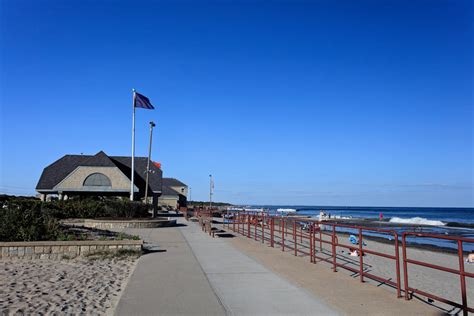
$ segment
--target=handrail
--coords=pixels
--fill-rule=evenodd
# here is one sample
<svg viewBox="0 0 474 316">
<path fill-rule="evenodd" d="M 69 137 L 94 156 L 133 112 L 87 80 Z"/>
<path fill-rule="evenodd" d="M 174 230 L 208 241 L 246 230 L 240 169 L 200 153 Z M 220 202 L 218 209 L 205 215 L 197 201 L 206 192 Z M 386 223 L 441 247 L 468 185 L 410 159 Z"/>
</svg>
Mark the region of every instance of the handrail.
<svg viewBox="0 0 474 316">
<path fill-rule="evenodd" d="M 459 308 L 463 310 L 463 315 L 468 315 L 468 312 L 474 312 L 474 308 L 468 306 L 466 282 L 465 278 L 467 277 L 474 278 L 474 274 L 466 272 L 464 269 L 463 242 L 470 243 L 474 243 L 474 239 L 457 236 L 434 235 L 436 234 L 413 232 L 405 232 L 402 234 L 403 256 L 404 279 L 405 293 L 405 299 L 409 300 L 414 293 L 420 294 L 432 299 L 434 299 Z M 459 275 L 460 279 L 461 298 L 462 304 L 447 299 L 409 286 L 408 267 L 408 263 L 412 264 Z M 458 270 L 429 263 L 417 260 L 409 259 L 407 255 L 406 246 L 406 240 L 407 236 L 412 236 L 420 238 L 430 238 L 454 241 L 457 241 L 457 251 L 459 263 L 459 268 Z"/>
<path fill-rule="evenodd" d="M 401 297 L 401 272 L 400 259 L 403 263 L 405 300 L 409 300 L 412 293 L 417 293 L 433 299 L 462 309 L 465 316 L 469 312 L 474 312 L 473 308 L 468 306 L 467 298 L 466 277 L 474 278 L 474 273 L 464 271 L 463 252 L 463 243 L 474 243 L 474 238 L 457 237 L 416 232 L 404 232 L 401 237 L 401 245 L 398 233 L 394 230 L 337 223 L 271 215 L 267 212 L 259 211 L 236 211 L 228 214 L 232 214 L 224 224 L 228 229 L 247 237 L 263 243 L 268 242 L 270 247 L 281 246 L 282 252 L 291 251 L 296 256 L 309 256 L 310 262 L 316 264 L 319 260 L 330 263 L 334 272 L 337 272 L 337 268 L 342 268 L 359 274 L 360 281 L 364 282 L 364 277 L 388 284 L 396 288 L 397 297 Z M 462 304 L 410 287 L 408 281 L 408 264 L 412 264 L 455 274 L 460 276 Z M 459 270 L 408 258 L 406 251 L 407 245 L 406 240 L 407 236 L 442 239 L 443 240 L 458 241 Z M 395 261 L 395 271 L 396 279 L 384 278 L 364 270 L 364 253 Z M 393 243 L 393 253 L 379 252 L 368 248 L 363 244 L 364 232 L 373 232 L 388 235 Z M 354 250 L 359 252 L 358 269 L 341 263 L 336 251 L 338 247 Z M 358 235 L 358 244 L 353 246 L 340 243 L 337 234 L 337 228 L 352 229 L 358 231 L 353 235 Z M 323 251 L 323 244 L 329 245 L 330 251 Z M 329 228 L 329 231 L 324 231 L 321 227 Z M 404 255 L 400 257 L 400 246 Z M 303 231 L 303 226 L 308 229 Z"/>
</svg>

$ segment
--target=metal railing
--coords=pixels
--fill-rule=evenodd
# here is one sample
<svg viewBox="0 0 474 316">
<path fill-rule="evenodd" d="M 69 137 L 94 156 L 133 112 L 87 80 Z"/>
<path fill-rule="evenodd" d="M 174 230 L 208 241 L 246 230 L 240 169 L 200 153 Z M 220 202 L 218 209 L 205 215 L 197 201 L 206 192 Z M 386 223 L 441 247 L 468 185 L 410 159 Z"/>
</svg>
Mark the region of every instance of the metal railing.
<svg viewBox="0 0 474 316">
<path fill-rule="evenodd" d="M 399 247 L 399 241 L 397 232 L 390 230 L 358 226 L 323 222 L 323 225 L 332 227 L 332 234 L 333 240 L 331 246 L 333 247 L 332 258 L 333 269 L 335 272 L 338 266 L 356 273 L 359 273 L 360 281 L 363 282 L 365 277 L 384 283 L 388 284 L 396 288 L 398 298 L 402 297 L 401 292 L 400 260 Z M 395 263 L 395 270 L 396 280 L 392 282 L 391 278 L 384 278 L 365 271 L 364 268 L 364 254 L 369 254 L 387 259 L 393 260 Z M 363 236 L 363 232 L 372 232 L 391 237 L 389 239 L 394 241 L 394 245 L 393 254 L 389 254 L 368 249 L 364 245 Z M 341 264 L 337 262 L 337 247 L 342 247 L 350 250 L 357 249 L 359 256 L 359 270 L 346 265 Z M 351 246 L 339 243 L 336 233 L 336 228 L 340 228 L 351 229 L 357 231 L 358 239 L 358 245 Z"/>
<path fill-rule="evenodd" d="M 407 300 L 415 293 L 460 308 L 466 316 L 468 312 L 474 312 L 473 308 L 468 306 L 466 283 L 466 277 L 474 278 L 474 274 L 465 271 L 463 257 L 463 243 L 474 243 L 474 239 L 458 237 L 410 232 L 403 233 L 401 246 L 398 233 L 393 230 L 342 224 L 325 221 L 315 221 L 298 218 L 275 216 L 271 215 L 267 212 L 250 212 L 242 211 L 225 214 L 224 226 L 228 229 L 247 237 L 263 243 L 268 242 L 270 247 L 280 246 L 282 251 L 291 251 L 296 256 L 309 256 L 311 262 L 315 264 L 322 261 L 331 264 L 334 272 L 341 268 L 358 274 L 361 283 L 365 277 L 388 285 L 396 289 L 396 294 L 398 298 L 402 297 L 401 267 L 400 263 L 402 259 L 404 275 L 404 295 Z M 433 238 L 456 241 L 458 245 L 459 269 L 457 270 L 407 258 L 406 236 Z M 458 303 L 447 299 L 409 286 L 408 264 L 412 264 L 455 274 L 460 276 L 462 302 Z M 386 259 L 394 262 L 393 277 L 385 277 L 368 271 L 364 267 L 364 254 L 368 254 Z M 390 253 L 376 251 L 364 244 L 364 233 L 370 233 L 385 237 L 392 242 L 390 246 Z M 340 262 L 345 259 L 336 253 L 338 248 L 347 249 L 351 252 L 358 251 L 358 268 L 350 266 L 345 262 Z M 359 243 L 350 245 L 339 242 L 340 234 L 352 234 L 356 235 Z M 403 258 L 400 257 L 400 247 L 402 248 Z"/>
<path fill-rule="evenodd" d="M 197 218 L 202 230 L 203 231 L 209 234 L 210 236 L 215 237 L 215 231 L 212 226 L 212 210 L 207 208 L 195 208 L 194 211 L 194 217 L 196 217 Z"/>
<path fill-rule="evenodd" d="M 463 254 L 463 243 L 474 243 L 474 238 L 468 238 L 447 236 L 424 233 L 408 232 L 402 234 L 403 263 L 404 275 L 405 299 L 409 300 L 414 293 L 457 307 L 463 310 L 463 315 L 467 315 L 470 312 L 474 312 L 474 308 L 468 306 L 466 283 L 466 277 L 474 278 L 474 273 L 465 272 Z M 421 266 L 454 274 L 460 276 L 461 299 L 462 303 L 458 303 L 453 301 L 428 292 L 410 287 L 409 283 L 408 264 L 411 264 Z M 455 241 L 457 244 L 457 251 L 459 262 L 459 269 L 454 269 L 430 263 L 408 258 L 407 252 L 406 241 L 407 236 L 411 236 L 419 238 L 428 238 Z"/>
</svg>

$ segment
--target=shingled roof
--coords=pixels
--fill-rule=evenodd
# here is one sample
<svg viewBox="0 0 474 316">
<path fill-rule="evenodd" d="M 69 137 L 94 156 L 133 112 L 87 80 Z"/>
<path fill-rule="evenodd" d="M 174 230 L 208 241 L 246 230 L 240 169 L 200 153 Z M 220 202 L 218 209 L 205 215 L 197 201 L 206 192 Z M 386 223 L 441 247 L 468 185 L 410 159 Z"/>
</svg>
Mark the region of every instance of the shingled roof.
<svg viewBox="0 0 474 316">
<path fill-rule="evenodd" d="M 167 195 L 176 196 L 180 194 L 182 194 L 172 188 L 167 186 L 163 186 L 162 189 L 162 195 Z"/>
<path fill-rule="evenodd" d="M 95 155 L 66 155 L 61 158 L 44 169 L 36 187 L 37 191 L 46 190 L 51 190 L 67 176 L 79 166 L 102 166 L 118 167 L 126 177 L 131 178 L 131 157 L 117 156 L 108 156 L 102 150 Z M 145 184 L 147 161 L 148 157 L 135 157 L 135 185 L 140 188 L 144 188 Z M 157 192 L 162 190 L 162 171 L 151 162 L 150 167 L 149 186 L 152 191 Z"/>
<path fill-rule="evenodd" d="M 178 186 L 187 186 L 187 185 L 180 181 L 174 178 L 164 178 L 162 179 L 163 183 L 163 186 L 169 186 L 167 187 Z"/>
</svg>

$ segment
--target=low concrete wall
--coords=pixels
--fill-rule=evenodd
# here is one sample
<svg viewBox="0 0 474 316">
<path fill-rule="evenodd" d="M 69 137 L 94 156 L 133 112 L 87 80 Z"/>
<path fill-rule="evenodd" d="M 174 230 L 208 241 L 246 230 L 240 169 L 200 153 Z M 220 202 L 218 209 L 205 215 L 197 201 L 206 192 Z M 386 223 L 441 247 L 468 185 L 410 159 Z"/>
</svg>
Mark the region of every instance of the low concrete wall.
<svg viewBox="0 0 474 316">
<path fill-rule="evenodd" d="M 117 220 L 95 219 L 85 219 L 83 223 L 85 227 L 108 230 L 113 229 L 136 228 L 152 228 L 172 226 L 176 226 L 176 220 L 172 220 L 168 218 L 169 219 L 160 219 L 138 220 Z"/>
<path fill-rule="evenodd" d="M 0 259 L 14 259 L 18 258 L 31 259 L 60 259 L 64 257 L 71 258 L 77 257 L 104 251 L 109 251 L 114 252 L 121 249 L 136 250 L 141 250 L 142 248 L 143 240 L 108 240 L 102 241 L 96 240 L 98 241 L 47 241 L 25 242 L 0 242 Z"/>
</svg>

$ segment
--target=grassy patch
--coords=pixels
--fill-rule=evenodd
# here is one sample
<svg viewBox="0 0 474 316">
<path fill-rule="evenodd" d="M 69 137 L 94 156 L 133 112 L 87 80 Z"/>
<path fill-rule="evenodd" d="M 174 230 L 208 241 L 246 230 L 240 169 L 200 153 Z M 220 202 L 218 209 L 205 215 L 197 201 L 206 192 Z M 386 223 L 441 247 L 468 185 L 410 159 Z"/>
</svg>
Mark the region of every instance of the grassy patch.
<svg viewBox="0 0 474 316">
<path fill-rule="evenodd" d="M 101 251 L 85 255 L 85 257 L 91 260 L 116 259 L 137 258 L 141 256 L 143 252 L 141 250 L 121 249 L 117 250 L 119 251 Z"/>
<path fill-rule="evenodd" d="M 140 237 L 136 235 L 130 235 L 123 233 L 119 233 L 116 237 L 115 239 L 118 240 L 140 240 Z"/>
<path fill-rule="evenodd" d="M 60 241 L 74 241 L 87 240 L 87 234 L 84 233 L 78 234 L 73 233 L 69 232 L 68 231 L 63 229 L 58 235 L 57 240 Z"/>
</svg>

